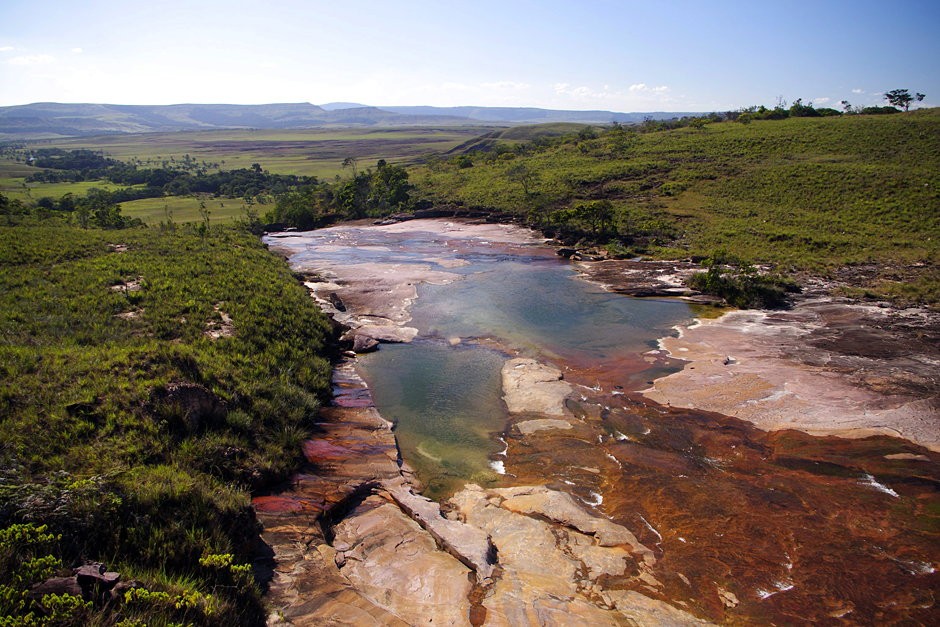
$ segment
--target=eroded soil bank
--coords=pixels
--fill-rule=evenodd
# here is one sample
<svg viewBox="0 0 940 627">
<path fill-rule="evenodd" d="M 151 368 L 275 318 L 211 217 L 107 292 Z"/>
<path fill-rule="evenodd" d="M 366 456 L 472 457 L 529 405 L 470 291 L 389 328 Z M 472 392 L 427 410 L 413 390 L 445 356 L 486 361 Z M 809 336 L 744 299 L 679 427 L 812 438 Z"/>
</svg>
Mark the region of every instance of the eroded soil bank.
<svg viewBox="0 0 940 627">
<path fill-rule="evenodd" d="M 485 488 L 470 484 L 439 505 L 420 497 L 409 467 L 401 464 L 391 427 L 378 413 L 352 362 L 336 370 L 336 405 L 323 410 L 322 432 L 304 447 L 309 466 L 281 491 L 255 500 L 273 554 L 272 621 L 299 624 L 691 624 L 698 623 L 937 623 L 939 454 L 913 441 L 855 430 L 852 438 L 814 436 L 797 430 L 894 429 L 927 445 L 936 442 L 936 375 L 931 373 L 931 320 L 866 310 L 863 315 L 841 303 L 810 302 L 782 314 L 743 312 L 683 331 L 682 337 L 663 340 L 663 349 L 690 362 L 683 371 L 657 380 L 647 394 L 661 394 L 661 404 L 631 390 L 630 379 L 609 364 L 549 363 L 521 355 L 505 362 L 501 378 L 509 419 L 492 462 L 502 471 Z M 410 268 L 403 288 L 375 269 L 313 284 L 326 307 L 346 316 L 354 328 L 383 327 L 386 342 L 408 325 L 407 302 L 416 279 Z M 750 421 L 703 410 L 696 395 L 731 399 L 723 410 Z M 636 373 L 665 355 L 640 353 L 623 371 Z M 453 229 L 453 222 L 395 227 Z M 857 413 L 875 417 L 878 424 L 848 421 Z M 606 267 L 608 278 L 619 276 L 615 266 Z"/>
</svg>

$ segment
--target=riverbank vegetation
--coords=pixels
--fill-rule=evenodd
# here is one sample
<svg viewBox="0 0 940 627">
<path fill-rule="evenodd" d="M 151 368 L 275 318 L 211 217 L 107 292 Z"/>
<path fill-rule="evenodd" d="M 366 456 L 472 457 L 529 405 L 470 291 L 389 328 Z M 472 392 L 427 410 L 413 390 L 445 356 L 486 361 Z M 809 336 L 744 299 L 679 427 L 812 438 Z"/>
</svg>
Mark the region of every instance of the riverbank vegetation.
<svg viewBox="0 0 940 627">
<path fill-rule="evenodd" d="M 283 479 L 300 463 L 300 442 L 312 431 L 319 402 L 329 394 L 330 368 L 327 353 L 332 328 L 286 265 L 243 228 L 199 225 L 101 230 L 70 225 L 55 217 L 17 216 L 15 225 L 0 225 L 0 582 L 0 615 L 16 624 L 263 624 L 265 615 L 251 567 L 259 539 L 249 493 Z M 100 562 L 122 576 L 112 595 L 98 585 L 83 597 L 29 595 L 30 587 L 56 576 L 66 577 L 86 561 Z"/>
<path fill-rule="evenodd" d="M 513 216 L 567 242 L 605 246 L 616 255 L 708 259 L 725 250 L 741 259 L 789 276 L 811 275 L 840 279 L 857 295 L 914 303 L 939 303 L 940 190 L 935 173 L 940 170 L 940 108 L 893 115 L 787 116 L 782 119 L 735 121 L 740 115 L 657 122 L 631 127 L 583 128 L 578 134 L 511 145 L 499 143 L 428 164 L 411 172 L 418 200 L 465 209 L 483 209 Z"/>
</svg>

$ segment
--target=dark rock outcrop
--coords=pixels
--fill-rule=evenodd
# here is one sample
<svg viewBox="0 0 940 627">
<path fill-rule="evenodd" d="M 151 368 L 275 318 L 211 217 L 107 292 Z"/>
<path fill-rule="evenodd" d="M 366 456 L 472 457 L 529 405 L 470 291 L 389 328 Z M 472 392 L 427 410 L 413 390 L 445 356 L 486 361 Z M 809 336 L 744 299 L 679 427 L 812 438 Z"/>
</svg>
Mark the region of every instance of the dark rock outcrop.
<svg viewBox="0 0 940 627">
<path fill-rule="evenodd" d="M 152 392 L 150 402 L 155 412 L 186 432 L 191 433 L 220 422 L 224 419 L 227 413 L 227 405 L 203 385 L 190 382 L 175 382 L 156 389 Z"/>
</svg>

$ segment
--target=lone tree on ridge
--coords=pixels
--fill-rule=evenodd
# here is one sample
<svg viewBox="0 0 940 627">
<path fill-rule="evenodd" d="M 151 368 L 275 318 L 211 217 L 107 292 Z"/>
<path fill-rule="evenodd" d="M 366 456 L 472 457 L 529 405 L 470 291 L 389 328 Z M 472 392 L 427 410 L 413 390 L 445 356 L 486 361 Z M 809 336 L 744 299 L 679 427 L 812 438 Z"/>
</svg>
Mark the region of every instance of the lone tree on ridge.
<svg viewBox="0 0 940 627">
<path fill-rule="evenodd" d="M 905 111 L 909 111 L 910 104 L 914 101 L 920 102 L 924 100 L 926 94 L 918 93 L 912 96 L 907 89 L 895 89 L 884 94 L 884 98 L 893 106 L 898 107 L 903 107 Z"/>
</svg>

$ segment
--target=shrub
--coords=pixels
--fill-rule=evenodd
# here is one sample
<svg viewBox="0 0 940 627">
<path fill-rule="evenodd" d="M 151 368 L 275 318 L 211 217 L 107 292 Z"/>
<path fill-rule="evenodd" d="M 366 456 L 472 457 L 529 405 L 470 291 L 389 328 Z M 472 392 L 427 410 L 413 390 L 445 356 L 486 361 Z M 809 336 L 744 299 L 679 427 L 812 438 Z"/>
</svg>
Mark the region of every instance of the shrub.
<svg viewBox="0 0 940 627">
<path fill-rule="evenodd" d="M 718 253 L 704 263 L 707 268 L 705 272 L 696 273 L 691 276 L 688 283 L 690 287 L 703 293 L 720 297 L 733 306 L 739 308 L 780 308 L 788 306 L 788 294 L 798 292 L 799 288 L 793 281 L 778 276 L 760 275 L 754 266 L 725 253 Z"/>
</svg>

